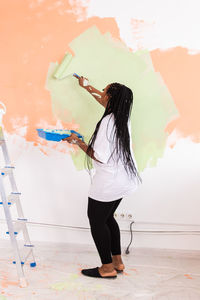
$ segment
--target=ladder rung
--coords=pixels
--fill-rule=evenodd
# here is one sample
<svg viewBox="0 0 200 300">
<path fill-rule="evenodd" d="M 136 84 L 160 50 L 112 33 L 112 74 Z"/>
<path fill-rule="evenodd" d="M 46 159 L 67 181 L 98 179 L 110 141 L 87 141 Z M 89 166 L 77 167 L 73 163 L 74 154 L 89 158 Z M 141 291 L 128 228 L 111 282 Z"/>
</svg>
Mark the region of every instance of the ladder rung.
<svg viewBox="0 0 200 300">
<path fill-rule="evenodd" d="M 22 261 L 21 260 L 21 264 L 24 265 L 24 262 Z M 16 264 L 16 261 L 13 261 L 13 264 Z"/>
<path fill-rule="evenodd" d="M 6 166 L 0 170 L 2 176 L 3 175 L 4 176 L 9 174 L 12 173 L 12 169 L 14 169 L 14 167 L 10 166 Z"/>
<path fill-rule="evenodd" d="M 7 196 L 7 200 L 10 202 L 7 202 L 11 204 L 10 205 L 14 204 L 15 202 L 19 200 L 19 195 L 22 193 L 15 192 L 17 193 L 12 192 L 11 194 Z"/>
<path fill-rule="evenodd" d="M 24 247 L 34 247 L 34 245 L 32 244 L 24 244 Z"/>
<path fill-rule="evenodd" d="M 14 230 L 14 234 L 16 235 L 20 232 L 15 231 Z M 7 230 L 6 234 L 10 234 L 9 230 L 8 232 Z"/>
<path fill-rule="evenodd" d="M 26 249 L 25 253 L 23 250 L 21 254 L 23 257 L 23 258 L 21 257 L 22 260 L 21 263 L 23 265 L 25 264 L 29 257 L 32 253 L 33 250 L 31 249 L 33 245 L 28 245 L 27 243 L 27 246 L 31 246 L 31 248 L 26 248 Z M 30 265 L 32 267 L 36 266 L 36 262 L 31 262 Z M 13 261 L 13 264 L 16 264 L 16 261 Z M 25 243 L 24 247 L 26 245 Z"/>
<path fill-rule="evenodd" d="M 23 256 L 22 260 L 24 261 L 24 265 L 25 264 L 29 257 L 32 253 L 33 250 L 30 248 L 26 248 L 26 250 L 24 251 L 22 251 L 22 256 Z M 35 263 L 35 265 L 36 267 L 36 263 L 34 262 L 33 262 L 29 265 L 32 266 L 30 265 Z"/>
<path fill-rule="evenodd" d="M 24 223 L 28 220 L 26 219 L 20 219 L 18 220 L 17 220 L 13 222 L 14 224 L 13 223 L 14 227 L 14 233 L 15 235 L 19 234 L 22 230 L 24 225 L 26 224 Z M 10 234 L 8 230 L 6 233 L 6 234 Z"/>
<path fill-rule="evenodd" d="M 7 202 L 8 205 L 12 205 L 12 203 L 11 202 Z M 3 202 L 0 202 L 0 205 L 3 205 Z"/>
<path fill-rule="evenodd" d="M 11 192 L 12 195 L 21 195 L 21 192 Z"/>
<path fill-rule="evenodd" d="M 36 267 L 36 262 L 31 262 L 30 265 L 30 267 Z M 21 261 L 21 263 L 23 266 L 25 262 Z M 16 261 L 13 261 L 13 264 L 16 264 Z"/>
<path fill-rule="evenodd" d="M 29 220 L 25 218 L 17 218 L 17 219 L 16 224 L 17 222 L 17 221 L 21 221 L 26 222 Z"/>
<path fill-rule="evenodd" d="M 8 202 L 7 203 L 9 206 L 13 204 L 18 200 L 19 200 L 19 195 L 21 195 L 21 193 L 17 192 L 12 192 L 11 194 L 7 196 L 7 200 Z M 3 203 L 4 202 L 0 201 L 0 205 L 3 205 Z"/>
</svg>

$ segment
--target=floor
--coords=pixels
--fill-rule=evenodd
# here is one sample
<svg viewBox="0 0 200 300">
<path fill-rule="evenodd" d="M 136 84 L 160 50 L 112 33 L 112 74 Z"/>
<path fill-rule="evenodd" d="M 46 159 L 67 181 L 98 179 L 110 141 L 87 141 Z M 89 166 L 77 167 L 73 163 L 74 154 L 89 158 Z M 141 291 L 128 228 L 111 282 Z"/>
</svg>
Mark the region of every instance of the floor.
<svg viewBox="0 0 200 300">
<path fill-rule="evenodd" d="M 16 266 L 12 264 L 12 252 L 9 240 L 0 242 L 0 243 L 0 300 L 33 300 L 37 299 L 46 300 L 122 300 L 126 299 L 129 300 L 139 299 L 144 300 L 150 299 L 157 300 L 183 300 L 187 299 L 194 300 L 200 300 L 200 251 L 187 251 L 156 249 L 130 248 L 130 254 L 124 254 L 124 249 L 122 249 L 122 256 L 126 268 L 124 274 L 118 274 L 116 279 L 91 278 L 83 275 L 79 272 L 83 268 L 89 268 L 101 266 L 99 257 L 94 246 L 66 244 L 36 243 L 34 251 L 37 263 L 37 268 L 30 268 L 28 264 L 24 266 L 24 270 L 28 283 L 28 288 L 19 288 L 16 273 Z"/>
</svg>

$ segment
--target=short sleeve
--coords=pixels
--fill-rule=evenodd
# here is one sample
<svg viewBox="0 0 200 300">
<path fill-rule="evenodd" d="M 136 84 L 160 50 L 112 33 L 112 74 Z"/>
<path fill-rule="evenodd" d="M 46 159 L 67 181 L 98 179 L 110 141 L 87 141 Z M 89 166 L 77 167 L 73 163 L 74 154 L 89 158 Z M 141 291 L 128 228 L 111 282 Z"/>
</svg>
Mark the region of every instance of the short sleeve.
<svg viewBox="0 0 200 300">
<path fill-rule="evenodd" d="M 104 117 L 101 122 L 93 147 L 94 153 L 94 157 L 101 162 L 105 164 L 107 163 L 110 157 L 111 153 L 111 144 L 113 139 L 111 135 L 114 133 L 113 128 L 114 122 L 112 118 L 109 114 L 108 116 Z"/>
</svg>

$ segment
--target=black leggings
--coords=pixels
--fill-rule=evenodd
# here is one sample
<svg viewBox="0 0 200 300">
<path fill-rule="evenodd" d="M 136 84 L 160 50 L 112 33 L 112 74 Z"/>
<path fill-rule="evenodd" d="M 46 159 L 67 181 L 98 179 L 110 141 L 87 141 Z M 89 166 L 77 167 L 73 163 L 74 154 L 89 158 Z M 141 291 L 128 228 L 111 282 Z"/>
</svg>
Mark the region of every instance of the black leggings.
<svg viewBox="0 0 200 300">
<path fill-rule="evenodd" d="M 88 198 L 88 209 L 87 213 L 91 229 L 91 233 L 93 238 L 101 260 L 102 264 L 112 263 L 112 259 L 111 255 L 120 255 L 121 253 L 120 234 L 120 230 L 118 224 L 115 219 L 113 215 L 116 209 L 121 202 L 122 198 L 114 201 L 106 202 L 98 201 L 89 197 Z"/>
</svg>

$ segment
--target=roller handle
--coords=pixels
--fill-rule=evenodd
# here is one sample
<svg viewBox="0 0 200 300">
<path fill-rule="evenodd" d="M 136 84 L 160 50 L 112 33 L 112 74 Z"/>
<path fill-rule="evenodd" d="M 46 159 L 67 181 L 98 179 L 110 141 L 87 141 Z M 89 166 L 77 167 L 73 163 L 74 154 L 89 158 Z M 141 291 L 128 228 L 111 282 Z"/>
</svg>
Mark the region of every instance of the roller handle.
<svg viewBox="0 0 200 300">
<path fill-rule="evenodd" d="M 89 86 L 88 85 L 89 82 L 88 79 L 84 78 L 83 82 L 83 86 L 81 85 L 83 87 Z M 80 78 L 82 77 L 78 75 L 79 74 L 73 73 L 73 76 L 79 79 Z"/>
<path fill-rule="evenodd" d="M 78 74 L 74 73 L 73 76 L 77 78 L 81 78 L 80 77 Z"/>
</svg>

